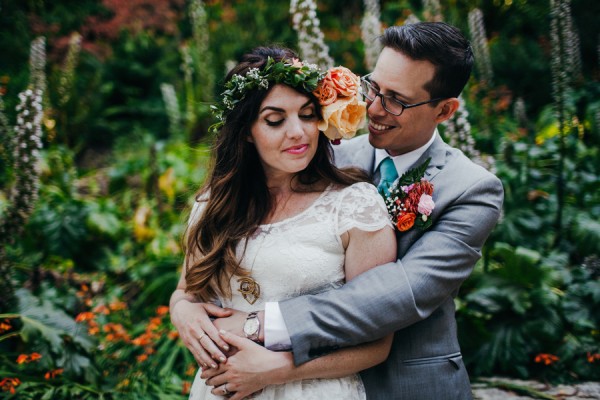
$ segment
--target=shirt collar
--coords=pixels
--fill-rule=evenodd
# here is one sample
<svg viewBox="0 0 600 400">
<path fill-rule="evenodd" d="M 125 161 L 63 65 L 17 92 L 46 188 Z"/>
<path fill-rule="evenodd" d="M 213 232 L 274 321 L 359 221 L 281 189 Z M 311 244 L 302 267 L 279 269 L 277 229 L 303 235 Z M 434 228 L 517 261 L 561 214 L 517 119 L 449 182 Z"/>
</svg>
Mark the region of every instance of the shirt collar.
<svg viewBox="0 0 600 400">
<path fill-rule="evenodd" d="M 427 143 L 420 147 L 410 152 L 393 157 L 389 155 L 385 149 L 375 149 L 375 171 L 379 165 L 385 158 L 390 157 L 393 161 L 399 176 L 400 176 L 408 170 L 408 168 L 414 164 L 432 144 L 438 134 L 437 128 L 433 133 L 430 139 Z"/>
</svg>

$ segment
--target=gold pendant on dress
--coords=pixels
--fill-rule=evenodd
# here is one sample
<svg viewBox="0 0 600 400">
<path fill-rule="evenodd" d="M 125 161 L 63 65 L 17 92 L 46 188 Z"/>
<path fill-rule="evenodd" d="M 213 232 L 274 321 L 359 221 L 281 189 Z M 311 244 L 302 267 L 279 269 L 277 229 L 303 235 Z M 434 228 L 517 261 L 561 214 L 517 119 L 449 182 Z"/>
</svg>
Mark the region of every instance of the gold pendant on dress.
<svg viewBox="0 0 600 400">
<path fill-rule="evenodd" d="M 237 280 L 240 283 L 238 291 L 242 294 L 243 298 L 250 304 L 253 305 L 257 301 L 260 296 L 260 285 L 253 278 L 249 277 L 243 277 Z"/>
</svg>

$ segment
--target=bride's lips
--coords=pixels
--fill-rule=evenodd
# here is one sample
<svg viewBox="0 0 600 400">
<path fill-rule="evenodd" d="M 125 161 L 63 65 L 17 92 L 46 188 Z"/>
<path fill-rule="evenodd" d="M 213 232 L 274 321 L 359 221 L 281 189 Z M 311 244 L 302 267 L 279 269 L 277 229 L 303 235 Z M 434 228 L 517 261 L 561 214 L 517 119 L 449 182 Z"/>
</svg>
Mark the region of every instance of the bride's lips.
<svg viewBox="0 0 600 400">
<path fill-rule="evenodd" d="M 285 149 L 284 152 L 285 152 L 296 155 L 301 154 L 307 151 L 308 147 L 308 144 L 303 144 L 301 145 L 293 146 Z"/>
<path fill-rule="evenodd" d="M 374 135 L 381 135 L 388 131 L 389 130 L 394 128 L 394 126 L 382 124 L 372 120 L 370 120 L 369 123 L 368 128 L 370 133 Z"/>
</svg>

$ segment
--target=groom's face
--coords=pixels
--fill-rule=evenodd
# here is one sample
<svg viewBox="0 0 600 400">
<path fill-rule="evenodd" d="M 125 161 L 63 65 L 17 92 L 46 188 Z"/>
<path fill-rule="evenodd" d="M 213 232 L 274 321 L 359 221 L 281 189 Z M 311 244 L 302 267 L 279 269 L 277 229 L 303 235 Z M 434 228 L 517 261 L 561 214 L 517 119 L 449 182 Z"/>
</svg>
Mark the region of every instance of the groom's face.
<svg viewBox="0 0 600 400">
<path fill-rule="evenodd" d="M 369 121 L 369 141 L 374 147 L 385 149 L 393 156 L 406 153 L 416 149 L 427 143 L 437 125 L 442 105 L 427 104 L 405 109 L 400 116 L 392 115 L 383 108 L 380 97 L 376 97 L 372 102 L 367 100 Z M 424 86 L 434 78 L 435 69 L 434 65 L 428 61 L 414 60 L 395 50 L 385 47 L 381 53 L 371 77 L 372 84 L 382 95 L 386 96 L 386 101 L 392 102 L 387 96 L 391 96 L 405 104 L 414 104 L 432 99 L 430 95 Z"/>
</svg>

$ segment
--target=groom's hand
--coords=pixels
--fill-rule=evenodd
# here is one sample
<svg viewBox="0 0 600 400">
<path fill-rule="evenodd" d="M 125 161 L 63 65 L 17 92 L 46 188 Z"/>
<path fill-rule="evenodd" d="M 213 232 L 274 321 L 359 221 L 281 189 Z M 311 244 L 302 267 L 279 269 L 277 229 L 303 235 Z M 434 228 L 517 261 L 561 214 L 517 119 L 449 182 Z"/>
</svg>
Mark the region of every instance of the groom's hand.
<svg viewBox="0 0 600 400">
<path fill-rule="evenodd" d="M 238 350 L 236 353 L 228 358 L 227 362 L 219 365 L 218 370 L 210 369 L 203 370 L 201 377 L 206 380 L 206 384 L 215 388 L 211 392 L 216 395 L 223 395 L 225 391 L 232 393 L 231 400 L 240 400 L 262 389 L 268 385 L 277 384 L 286 382 L 287 373 L 293 368 L 293 361 L 291 353 L 270 351 L 248 339 L 240 337 L 228 332 L 220 331 L 222 339 Z"/>
</svg>

